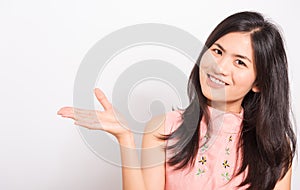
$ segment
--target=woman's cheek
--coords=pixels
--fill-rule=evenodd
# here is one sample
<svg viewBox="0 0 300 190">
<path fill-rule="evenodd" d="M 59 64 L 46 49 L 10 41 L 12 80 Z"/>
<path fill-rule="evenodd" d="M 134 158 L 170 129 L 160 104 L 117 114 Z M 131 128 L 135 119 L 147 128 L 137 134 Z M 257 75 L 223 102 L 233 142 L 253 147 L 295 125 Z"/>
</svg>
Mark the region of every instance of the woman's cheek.
<svg viewBox="0 0 300 190">
<path fill-rule="evenodd" d="M 213 69 L 214 64 L 215 66 L 215 61 L 210 58 L 207 56 L 208 57 L 204 57 L 201 59 L 200 66 L 200 70 L 201 70 L 206 73 L 211 73 Z"/>
</svg>

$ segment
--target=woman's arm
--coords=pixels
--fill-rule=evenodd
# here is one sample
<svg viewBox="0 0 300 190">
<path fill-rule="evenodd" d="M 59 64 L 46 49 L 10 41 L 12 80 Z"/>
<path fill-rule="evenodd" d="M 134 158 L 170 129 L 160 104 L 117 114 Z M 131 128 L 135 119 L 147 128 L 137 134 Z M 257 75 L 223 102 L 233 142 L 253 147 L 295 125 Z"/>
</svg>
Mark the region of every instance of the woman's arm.
<svg viewBox="0 0 300 190">
<path fill-rule="evenodd" d="M 122 174 L 123 190 L 164 190 L 165 184 L 165 153 L 164 148 L 165 142 L 157 137 L 164 133 L 164 116 L 154 117 L 150 122 L 148 122 L 144 132 L 143 138 L 142 149 L 142 156 L 141 169 L 139 163 L 138 155 L 134 141 L 133 135 L 128 135 L 125 137 L 119 139 L 120 148 L 121 152 L 122 166 Z"/>
<path fill-rule="evenodd" d="M 140 168 L 139 160 L 138 155 L 134 141 L 134 138 L 132 134 L 129 135 L 124 137 L 120 139 L 118 139 L 119 141 L 121 154 L 122 166 L 122 182 L 123 190 L 147 190 L 150 189 L 146 187 L 141 169 Z"/>
<path fill-rule="evenodd" d="M 290 190 L 291 188 L 291 181 L 292 169 L 292 165 L 285 175 L 280 181 L 278 181 L 274 189 L 275 190 Z"/>
<path fill-rule="evenodd" d="M 132 132 L 126 126 L 126 121 L 122 119 L 122 116 L 118 114 L 111 104 L 100 89 L 95 89 L 95 93 L 96 97 L 104 109 L 104 111 L 87 110 L 70 107 L 64 107 L 59 110 L 57 114 L 66 118 L 70 118 L 74 120 L 76 125 L 95 130 L 102 130 L 112 134 L 116 137 L 120 145 L 121 158 L 122 162 L 122 176 L 123 190 L 157 190 L 164 189 L 164 174 L 162 173 L 164 170 L 163 164 L 157 165 L 155 167 L 151 167 L 141 170 L 137 151 Z M 158 146 L 163 143 L 152 136 L 157 134 L 159 130 L 155 130 L 154 132 L 150 132 L 144 135 L 143 146 L 146 151 L 142 153 L 148 153 L 149 148 L 153 146 Z M 153 158 L 159 155 L 149 155 L 146 157 Z M 154 124 L 150 121 L 147 128 L 148 128 Z M 161 179 L 158 179 L 157 176 L 161 176 Z M 147 162 L 148 159 L 143 159 Z M 161 155 L 164 153 L 160 151 Z"/>
<path fill-rule="evenodd" d="M 158 116 L 153 118 L 147 125 L 144 132 L 142 147 L 143 148 L 142 153 L 142 170 L 144 179 L 147 189 L 154 190 L 164 190 L 165 186 L 165 151 L 164 149 L 165 145 L 165 141 L 159 139 L 161 134 L 165 134 L 164 130 L 165 116 Z"/>
</svg>

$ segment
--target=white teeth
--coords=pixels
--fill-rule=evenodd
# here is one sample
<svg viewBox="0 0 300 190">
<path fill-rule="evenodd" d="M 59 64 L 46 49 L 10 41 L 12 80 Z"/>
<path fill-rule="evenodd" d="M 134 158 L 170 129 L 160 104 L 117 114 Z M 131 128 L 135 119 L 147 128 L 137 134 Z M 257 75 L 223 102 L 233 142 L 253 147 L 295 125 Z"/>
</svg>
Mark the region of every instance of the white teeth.
<svg viewBox="0 0 300 190">
<path fill-rule="evenodd" d="M 219 79 L 212 77 L 214 76 L 209 75 L 210 80 L 217 84 L 221 85 L 225 85 L 225 83 L 224 82 L 219 80 Z"/>
</svg>

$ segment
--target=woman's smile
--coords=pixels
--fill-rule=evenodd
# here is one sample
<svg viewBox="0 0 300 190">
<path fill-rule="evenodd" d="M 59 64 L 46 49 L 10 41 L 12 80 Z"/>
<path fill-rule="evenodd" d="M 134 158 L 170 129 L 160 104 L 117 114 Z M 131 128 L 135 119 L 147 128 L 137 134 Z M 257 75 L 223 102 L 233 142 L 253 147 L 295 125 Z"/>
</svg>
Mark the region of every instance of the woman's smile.
<svg viewBox="0 0 300 190">
<path fill-rule="evenodd" d="M 223 88 L 227 85 L 228 85 L 227 83 L 220 79 L 216 77 L 209 74 L 207 74 L 207 82 L 208 86 L 212 87 L 213 88 Z"/>
</svg>

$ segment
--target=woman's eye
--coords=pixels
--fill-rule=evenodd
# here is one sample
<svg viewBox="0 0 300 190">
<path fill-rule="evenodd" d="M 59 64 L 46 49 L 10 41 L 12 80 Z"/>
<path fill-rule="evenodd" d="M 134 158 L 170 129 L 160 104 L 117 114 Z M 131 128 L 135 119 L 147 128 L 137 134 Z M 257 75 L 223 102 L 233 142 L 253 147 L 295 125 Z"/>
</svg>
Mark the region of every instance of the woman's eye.
<svg viewBox="0 0 300 190">
<path fill-rule="evenodd" d="M 213 49 L 213 52 L 217 54 L 222 55 L 222 51 L 218 49 Z"/>
<path fill-rule="evenodd" d="M 246 65 L 243 61 L 239 60 L 236 60 L 236 63 L 239 65 L 247 66 Z"/>
</svg>

